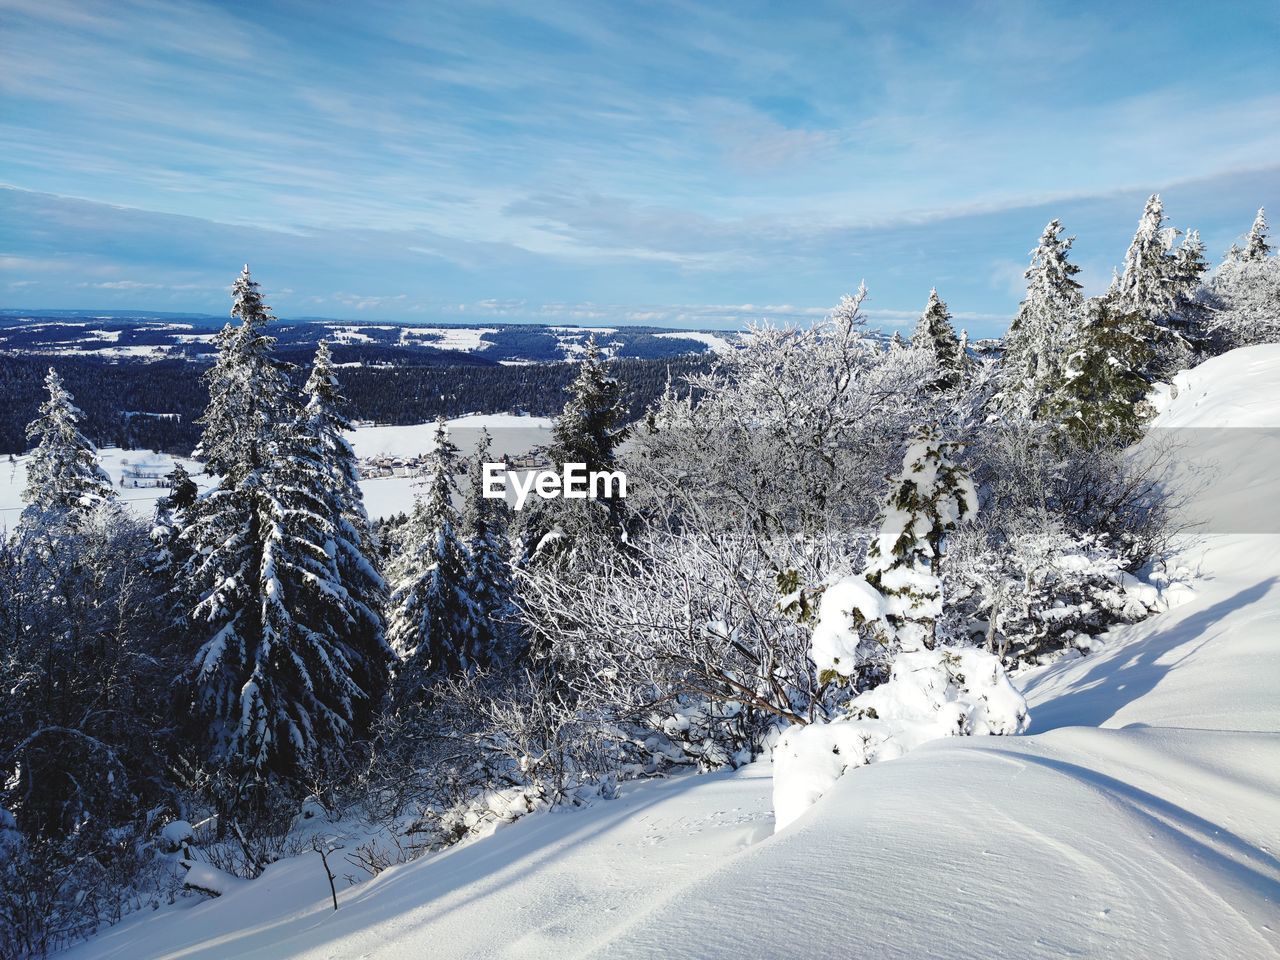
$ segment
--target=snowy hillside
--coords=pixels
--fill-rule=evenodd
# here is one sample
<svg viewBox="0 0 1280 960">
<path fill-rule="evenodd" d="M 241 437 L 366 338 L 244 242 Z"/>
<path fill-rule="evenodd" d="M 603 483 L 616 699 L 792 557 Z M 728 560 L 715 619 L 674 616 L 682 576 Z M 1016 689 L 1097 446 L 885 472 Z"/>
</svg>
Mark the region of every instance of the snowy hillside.
<svg viewBox="0 0 1280 960">
<path fill-rule="evenodd" d="M 652 327 L 586 327 L 542 324 L 446 325 L 423 326 L 385 323 L 360 323 L 317 318 L 304 321 L 280 321 L 272 327 L 283 349 L 297 349 L 309 355 L 321 338 L 331 341 L 338 361 L 346 365 L 405 362 L 452 364 L 492 363 L 513 364 L 582 360 L 588 339 L 595 338 L 605 356 L 659 359 L 683 355 L 722 354 L 732 350 L 739 334 L 729 331 L 715 333 L 693 330 L 669 330 Z M 66 312 L 7 315 L 0 309 L 0 354 L 93 357 L 102 359 L 185 360 L 210 360 L 215 350 L 214 334 L 226 321 L 224 317 L 194 316 L 103 316 Z"/>
<path fill-rule="evenodd" d="M 296 857 L 220 898 L 133 917 L 65 955 L 74 958 L 215 958 L 620 957 L 1140 957 L 1255 958 L 1280 956 L 1280 633 L 1280 536 L 1202 529 L 1184 540 L 1178 564 L 1195 573 L 1194 591 L 1170 609 L 1136 626 L 1114 630 L 1099 653 L 1021 675 L 1033 716 L 1029 736 L 954 738 L 929 743 L 902 759 L 852 771 L 791 827 L 772 834 L 770 768 L 762 762 L 737 772 L 626 786 L 622 798 L 580 811 L 530 817 L 483 839 L 387 872 L 341 893 L 335 914 L 317 855 Z M 1207 509 L 1199 481 L 1234 444 L 1231 429 L 1280 427 L 1280 346 L 1236 350 L 1185 374 L 1155 426 L 1212 430 L 1219 440 L 1174 452 L 1193 513 Z M 1280 493 L 1280 475 L 1262 451 L 1215 468 L 1272 509 Z"/>
</svg>

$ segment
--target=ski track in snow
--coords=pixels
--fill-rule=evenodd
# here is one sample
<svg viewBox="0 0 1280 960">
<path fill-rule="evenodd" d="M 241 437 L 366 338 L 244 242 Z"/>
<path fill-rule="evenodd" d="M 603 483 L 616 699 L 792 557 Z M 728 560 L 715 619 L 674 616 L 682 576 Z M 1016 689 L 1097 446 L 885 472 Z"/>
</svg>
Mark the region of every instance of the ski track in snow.
<svg viewBox="0 0 1280 960">
<path fill-rule="evenodd" d="M 71 958 L 264 958 L 653 957 L 1051 958 L 1280 958 L 1280 585 L 1280 535 L 1238 534 L 1187 539 L 1181 559 L 1201 573 L 1190 601 L 1139 624 L 1114 630 L 1099 653 L 1020 676 L 1032 707 L 1031 734 L 1014 738 L 956 738 L 931 742 L 903 758 L 852 771 L 790 828 L 772 835 L 769 765 L 761 762 L 737 772 L 624 785 L 624 797 L 579 810 L 531 816 L 487 837 L 389 871 L 342 894 L 335 914 L 317 857 L 285 861 L 225 897 L 132 917 L 65 955 Z M 1213 427 L 1223 423 L 1280 426 L 1279 346 L 1237 351 L 1192 371 L 1156 425 Z M 1276 501 L 1280 479 L 1248 460 L 1235 466 L 1243 484 L 1266 481 Z"/>
</svg>

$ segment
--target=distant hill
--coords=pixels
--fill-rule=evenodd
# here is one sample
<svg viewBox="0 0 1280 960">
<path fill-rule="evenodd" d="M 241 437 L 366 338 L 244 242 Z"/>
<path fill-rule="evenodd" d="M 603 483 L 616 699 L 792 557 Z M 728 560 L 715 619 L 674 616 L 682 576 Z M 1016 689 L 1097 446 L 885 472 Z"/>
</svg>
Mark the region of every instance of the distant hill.
<svg viewBox="0 0 1280 960">
<path fill-rule="evenodd" d="M 311 354 L 320 338 L 330 340 L 337 363 L 344 365 L 488 365 L 572 361 L 582 356 L 589 338 L 594 336 L 606 357 L 622 359 L 667 359 L 682 356 L 712 354 L 731 350 L 738 334 L 725 332 L 680 331 L 651 327 L 589 327 L 518 324 L 436 325 L 383 322 L 369 323 L 310 318 L 303 320 L 281 320 L 272 326 L 281 354 L 291 359 Z M 225 317 L 194 314 L 168 314 L 110 311 L 25 311 L 0 309 L 0 354 L 201 361 L 212 358 L 214 334 L 227 322 Z"/>
</svg>

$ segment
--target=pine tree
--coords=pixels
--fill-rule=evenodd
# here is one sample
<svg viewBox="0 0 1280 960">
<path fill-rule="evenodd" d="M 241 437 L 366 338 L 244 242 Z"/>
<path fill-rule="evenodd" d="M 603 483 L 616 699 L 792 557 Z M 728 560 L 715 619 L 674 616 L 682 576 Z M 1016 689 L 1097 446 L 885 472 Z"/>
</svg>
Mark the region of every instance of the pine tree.
<svg viewBox="0 0 1280 960">
<path fill-rule="evenodd" d="M 320 472 L 315 481 L 326 507 L 333 549 L 336 581 L 347 600 L 348 614 L 332 628 L 358 655 L 359 670 L 352 675 L 363 694 L 357 716 L 360 728 L 372 718 L 371 711 L 379 705 L 387 685 L 388 667 L 393 655 L 386 641 L 386 626 L 383 615 L 388 586 L 379 571 L 378 550 L 359 484 L 359 470 L 356 455 L 345 435 L 353 427 L 346 413 L 347 403 L 334 372 L 329 344 L 321 340 L 304 390 L 306 401 L 299 429 L 305 448 L 313 449 L 312 456 L 299 461 Z"/>
<path fill-rule="evenodd" d="M 878 534 L 867 551 L 866 580 L 885 597 L 885 618 L 893 629 L 892 642 L 903 651 L 935 647 L 935 623 L 942 613 L 942 584 L 938 573 L 946 535 L 975 514 L 978 507 L 975 489 L 967 471 L 956 463 L 954 457 L 964 449 L 961 445 L 941 440 L 933 428 L 921 428 L 909 440 L 900 474 L 892 479 Z"/>
<path fill-rule="evenodd" d="M 1067 259 L 1075 237 L 1062 238 L 1062 225 L 1056 218 L 1047 225 L 1036 248 L 1031 253 L 1031 263 L 1024 275 L 1027 281 L 1027 293 L 1006 337 L 1000 370 L 1001 390 L 999 405 L 1005 412 L 1036 419 L 1062 374 L 1062 364 L 1081 318 L 1082 303 L 1081 286 L 1074 278 L 1080 268 Z"/>
<path fill-rule="evenodd" d="M 1275 255 L 1267 239 L 1267 224 L 1264 213 L 1260 208 L 1244 247 L 1233 246 L 1207 286 L 1210 310 L 1206 322 L 1221 349 L 1264 343 L 1280 342 L 1280 256 Z"/>
<path fill-rule="evenodd" d="M 45 380 L 48 398 L 39 409 L 38 416 L 26 428 L 27 437 L 38 441 L 27 462 L 27 477 L 23 497 L 26 507 L 23 516 L 24 521 L 34 521 L 50 513 L 57 514 L 63 519 L 72 519 L 77 515 L 83 516 L 115 498 L 110 479 L 98 464 L 95 446 L 80 432 L 79 423 L 82 415 L 54 369 L 50 368 Z"/>
<path fill-rule="evenodd" d="M 1141 331 L 1152 338 L 1148 366 L 1140 372 L 1148 379 L 1167 377 L 1189 362 L 1194 350 L 1187 337 L 1183 314 L 1193 299 L 1204 269 L 1203 248 L 1197 235 L 1179 250 L 1173 248 L 1179 231 L 1165 223 L 1162 199 L 1154 193 L 1148 200 L 1134 237 L 1127 252 L 1123 269 L 1113 282 L 1107 298 L 1115 310 L 1139 317 Z"/>
<path fill-rule="evenodd" d="M 199 642 L 188 673 L 199 737 L 208 744 L 211 761 L 239 783 L 234 795 L 225 799 L 232 809 L 242 801 L 261 802 L 272 774 L 292 781 L 306 774 L 324 775 L 340 763 L 377 703 L 385 668 L 372 599 L 348 589 L 338 558 L 352 552 L 341 533 L 337 491 L 321 409 L 311 417 L 289 393 L 286 370 L 272 355 L 274 340 L 263 331 L 270 317 L 247 270 L 236 284 L 233 313 L 242 323 L 219 334 L 219 355 L 208 376 L 210 396 L 201 448 L 209 468 L 220 475 L 217 487 L 195 502 L 180 540 L 188 556 L 181 581 L 193 592 L 187 630 Z"/>
<path fill-rule="evenodd" d="M 1239 255 L 1242 260 L 1253 262 L 1262 261 L 1271 255 L 1272 249 L 1267 240 L 1268 226 L 1265 216 L 1265 208 L 1259 208 L 1244 246 Z"/>
<path fill-rule="evenodd" d="M 171 579 L 175 571 L 182 566 L 186 558 L 179 553 L 179 536 L 189 517 L 189 512 L 196 502 L 199 493 L 197 485 L 181 462 L 175 460 L 173 469 L 166 477 L 169 493 L 157 501 L 151 533 L 153 552 L 150 559 L 153 572 L 162 579 Z"/>
<path fill-rule="evenodd" d="M 1085 445 L 1127 444 L 1137 439 L 1141 431 L 1142 414 L 1139 406 L 1150 386 L 1148 372 L 1152 367 L 1153 345 L 1152 323 L 1139 313 L 1126 310 L 1111 296 L 1088 301 L 1086 319 L 1075 342 L 1075 350 L 1067 360 L 1063 383 L 1052 399 L 1050 412 L 1074 440 Z"/>
<path fill-rule="evenodd" d="M 1117 308 L 1125 312 L 1136 313 L 1153 323 L 1162 323 L 1172 311 L 1174 302 L 1170 281 L 1173 256 L 1171 252 L 1178 230 L 1166 225 L 1162 200 L 1159 194 L 1153 194 L 1148 200 L 1136 231 L 1126 254 L 1123 268 L 1114 281 L 1109 295 Z"/>
<path fill-rule="evenodd" d="M 276 340 L 264 331 L 273 318 L 246 266 L 233 285 L 232 317 L 239 318 L 240 324 L 227 324 L 214 338 L 218 356 L 205 377 L 211 399 L 201 422 L 205 428 L 195 456 L 204 462 L 209 473 L 223 477 L 223 485 L 235 486 L 267 463 L 277 427 L 293 419 L 286 368 L 272 356 Z"/>
<path fill-rule="evenodd" d="M 607 372 L 594 338 L 590 339 L 577 376 L 569 388 L 570 397 L 553 427 L 549 458 L 559 470 L 567 464 L 583 464 L 588 472 L 616 470 L 616 450 L 629 434 L 621 384 Z M 522 528 L 526 556 L 534 562 L 566 567 L 597 550 L 616 551 L 630 536 L 631 519 L 621 499 L 563 499 L 539 501 L 524 510 Z"/>
<path fill-rule="evenodd" d="M 480 612 L 480 632 L 476 639 L 473 660 L 482 668 L 494 666 L 508 659 L 512 617 L 514 613 L 510 545 L 506 533 L 507 509 L 506 500 L 484 498 L 483 493 L 483 465 L 490 459 L 491 439 L 487 429 L 482 428 L 475 454 L 469 464 L 469 481 L 463 519 L 469 557 L 470 592 Z"/>
<path fill-rule="evenodd" d="M 960 384 L 962 376 L 962 363 L 959 340 L 952 325 L 951 317 L 946 304 L 933 288 L 925 309 L 917 324 L 911 340 L 913 348 L 923 351 L 932 358 L 938 371 L 932 385 L 936 389 L 952 389 Z"/>
<path fill-rule="evenodd" d="M 561 467 L 567 463 L 583 463 L 588 471 L 612 470 L 614 466 L 616 449 L 626 438 L 629 430 L 624 425 L 627 413 L 620 383 L 608 374 L 593 336 L 586 345 L 586 353 L 578 374 L 569 389 L 571 396 L 554 425 L 549 455 L 556 466 Z"/>
<path fill-rule="evenodd" d="M 424 486 L 405 525 L 399 530 L 399 550 L 392 566 L 388 641 L 400 661 L 397 671 L 398 698 L 403 702 L 419 701 L 435 680 L 476 670 L 483 652 L 476 649 L 483 636 L 483 613 L 471 593 L 470 556 L 459 535 L 458 515 L 454 503 L 458 450 L 451 441 L 443 417 L 438 422 Z"/>
<path fill-rule="evenodd" d="M 1197 230 L 1191 229 L 1184 234 L 1182 241 L 1175 252 L 1170 274 L 1170 280 L 1174 295 L 1174 308 L 1169 322 L 1174 331 L 1190 348 L 1185 354 L 1171 357 L 1173 370 L 1168 362 L 1160 374 L 1169 375 L 1194 364 L 1193 353 L 1203 347 L 1210 323 L 1209 308 L 1204 295 L 1203 280 L 1208 268 L 1205 256 L 1205 246 Z"/>
</svg>

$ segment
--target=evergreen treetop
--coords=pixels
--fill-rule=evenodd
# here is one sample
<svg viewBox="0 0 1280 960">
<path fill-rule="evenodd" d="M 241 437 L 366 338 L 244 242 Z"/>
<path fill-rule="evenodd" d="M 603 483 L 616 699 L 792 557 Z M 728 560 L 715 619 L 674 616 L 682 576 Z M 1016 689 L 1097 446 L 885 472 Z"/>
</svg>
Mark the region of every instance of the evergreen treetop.
<svg viewBox="0 0 1280 960">
<path fill-rule="evenodd" d="M 1267 241 L 1268 229 L 1264 208 L 1259 208 L 1244 246 L 1239 253 L 1240 259 L 1253 262 L 1260 261 L 1271 255 L 1273 249 Z"/>
<path fill-rule="evenodd" d="M 205 428 L 196 454 L 205 462 L 208 472 L 222 476 L 225 483 L 236 484 L 249 473 L 266 465 L 271 457 L 270 445 L 276 425 L 293 420 L 293 407 L 285 365 L 272 357 L 276 340 L 264 331 L 274 318 L 262 300 L 258 283 L 252 279 L 247 264 L 233 286 L 232 316 L 240 319 L 239 325 L 229 323 L 216 335 L 217 359 L 205 375 L 211 402 L 199 422 Z"/>
<path fill-rule="evenodd" d="M 95 446 L 84 436 L 79 427 L 81 413 L 57 372 L 51 367 L 44 381 L 49 397 L 40 407 L 37 417 L 27 427 L 26 436 L 38 442 L 27 463 L 27 478 L 22 498 L 27 506 L 23 516 L 37 516 L 47 511 L 84 513 L 114 499 L 115 495 L 109 478 L 99 465 Z"/>
<path fill-rule="evenodd" d="M 925 309 L 918 322 L 912 337 L 912 347 L 923 351 L 932 357 L 939 369 L 934 385 L 945 390 L 959 385 L 963 368 L 959 340 L 952 324 L 952 319 L 946 304 L 938 295 L 936 289 L 932 289 Z"/>
<path fill-rule="evenodd" d="M 616 448 L 626 439 L 629 430 L 625 425 L 627 411 L 619 382 L 609 375 L 602 360 L 598 345 L 593 336 L 587 343 L 585 357 L 580 366 L 579 373 L 569 388 L 570 397 L 554 425 L 550 453 L 551 460 L 560 468 L 567 463 L 584 463 L 588 471 L 609 470 L 614 465 Z"/>
</svg>

